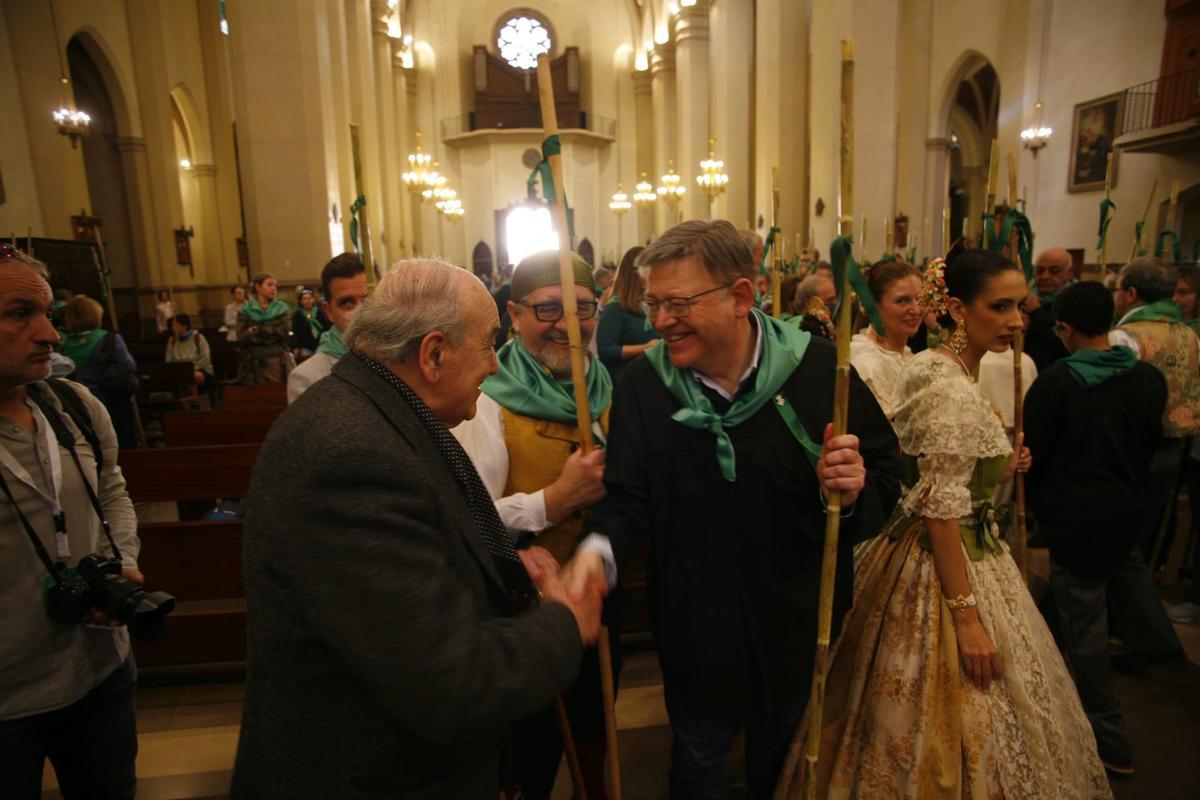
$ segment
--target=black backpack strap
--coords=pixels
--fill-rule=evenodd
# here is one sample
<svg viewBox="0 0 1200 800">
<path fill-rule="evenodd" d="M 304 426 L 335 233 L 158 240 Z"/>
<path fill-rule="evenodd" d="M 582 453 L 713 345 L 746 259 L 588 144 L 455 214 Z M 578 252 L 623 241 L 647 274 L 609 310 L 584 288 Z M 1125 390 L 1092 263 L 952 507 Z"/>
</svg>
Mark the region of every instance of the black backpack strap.
<svg viewBox="0 0 1200 800">
<path fill-rule="evenodd" d="M 99 476 L 104 464 L 103 450 L 98 437 L 94 429 L 88 409 L 76 391 L 60 379 L 50 378 L 44 382 L 57 397 L 64 411 L 79 430 L 91 448 L 97 465 L 97 475 Z M 50 416 L 47 410 L 43 408 L 43 413 Z"/>
</svg>

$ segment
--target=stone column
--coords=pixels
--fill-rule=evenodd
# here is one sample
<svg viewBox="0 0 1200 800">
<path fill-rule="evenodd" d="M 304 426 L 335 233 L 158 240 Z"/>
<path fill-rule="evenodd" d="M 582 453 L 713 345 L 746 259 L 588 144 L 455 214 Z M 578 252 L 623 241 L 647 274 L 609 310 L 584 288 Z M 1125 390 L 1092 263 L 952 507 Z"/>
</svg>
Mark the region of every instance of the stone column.
<svg viewBox="0 0 1200 800">
<path fill-rule="evenodd" d="M 381 227 L 379 240 L 381 252 L 377 255 L 380 273 L 400 257 L 402 236 L 399 208 L 403 191 L 398 146 L 394 104 L 392 42 L 388 34 L 388 25 L 385 18 L 390 12 L 384 0 L 372 0 L 372 36 L 376 97 L 376 113 L 379 129 L 380 174 L 382 178 L 382 193 L 377 220 Z"/>
<path fill-rule="evenodd" d="M 697 5 L 681 9 L 675 20 L 676 54 L 678 149 L 676 156 L 676 167 L 688 189 L 682 205 L 684 219 L 698 218 L 705 219 L 711 217 L 708 197 L 700 191 L 695 179 L 699 171 L 699 162 L 708 157 L 710 132 L 710 94 L 709 14 L 706 1 L 698 0 Z"/>
<path fill-rule="evenodd" d="M 765 227 L 770 225 L 772 210 L 772 175 L 774 167 L 779 169 L 781 195 L 778 224 L 787 238 L 787 254 L 794 249 L 796 232 L 807 240 L 810 203 L 810 150 L 816 155 L 817 129 L 836 147 L 838 132 L 836 116 L 823 116 L 816 126 L 811 126 L 809 108 L 837 109 L 836 87 L 833 101 L 810 100 L 809 89 L 816 79 L 810 77 L 810 63 L 821 60 L 810 49 L 810 21 L 807 8 L 811 5 L 790 0 L 757 0 L 755 16 L 757 28 L 754 47 L 755 69 L 754 138 L 754 216 L 762 214 Z M 832 160 L 825 153 L 812 159 L 813 164 L 819 159 L 831 170 L 836 184 L 837 157 L 835 148 Z M 824 199 L 827 208 L 836 207 L 836 201 L 827 193 Z"/>
<path fill-rule="evenodd" d="M 945 255 L 941 230 L 943 211 L 948 205 L 949 173 L 949 141 L 945 138 L 930 138 L 925 141 L 924 214 L 930 221 L 935 242 L 926 243 L 924 250 L 933 257 Z M 949 240 L 954 241 L 960 236 L 961 228 L 957 230 L 951 228 Z"/>
<path fill-rule="evenodd" d="M 631 198 L 636 190 L 634 186 L 642 180 L 643 172 L 646 180 L 653 183 L 656 178 L 656 166 L 654 116 L 654 109 L 652 97 L 652 79 L 649 70 L 642 70 L 633 72 L 633 89 L 635 110 L 637 170 L 637 180 L 627 189 Z M 635 206 L 634 214 L 637 244 L 643 244 L 654 236 L 655 231 L 654 208 L 644 209 Z"/>
<path fill-rule="evenodd" d="M 223 243 L 220 236 L 219 197 L 216 166 L 211 164 L 193 164 L 191 170 L 192 178 L 195 182 L 200 215 L 200 219 L 187 222 L 195 226 L 197 234 L 193 241 L 202 243 L 202 259 L 195 259 L 204 269 L 197 269 L 197 280 L 203 284 L 222 284 L 230 281 L 229 271 L 223 262 Z"/>
<path fill-rule="evenodd" d="M 655 166 L 649 180 L 657 186 L 660 175 L 666 172 L 669 158 L 674 160 L 677 146 L 675 125 L 676 107 L 675 55 L 673 46 L 669 43 L 657 46 L 651 56 L 650 70 L 653 112 L 654 116 Z M 656 229 L 659 234 L 675 224 L 678 212 L 660 200 L 656 205 Z M 677 162 L 676 171 L 680 170 Z"/>
<path fill-rule="evenodd" d="M 162 272 L 163 264 L 157 253 L 156 230 L 152 206 L 146 142 L 142 137 L 114 137 L 114 143 L 121 163 L 126 191 L 131 231 L 131 246 L 136 268 L 135 284 L 142 287 L 159 286 L 166 284 L 166 278 Z"/>
<path fill-rule="evenodd" d="M 722 0 L 710 7 L 710 36 L 712 60 L 711 80 L 712 84 L 711 134 L 717 139 L 717 156 L 725 162 L 730 181 L 725 192 L 713 204 L 713 217 L 728 219 L 736 226 L 753 225 L 752 193 L 753 179 L 751 152 L 753 123 L 752 114 L 754 15 L 752 0 Z"/>
<path fill-rule="evenodd" d="M 398 173 L 392 178 L 398 182 L 399 194 L 397 206 L 400 224 L 397 245 L 397 258 L 411 258 L 415 253 L 413 245 L 413 221 L 411 193 L 403 183 L 401 175 L 409 168 L 406 156 L 414 150 L 409 120 L 407 80 L 407 72 L 403 66 L 400 53 L 396 51 L 393 55 L 393 100 L 395 124 L 395 140 L 398 151 L 399 165 Z"/>
</svg>

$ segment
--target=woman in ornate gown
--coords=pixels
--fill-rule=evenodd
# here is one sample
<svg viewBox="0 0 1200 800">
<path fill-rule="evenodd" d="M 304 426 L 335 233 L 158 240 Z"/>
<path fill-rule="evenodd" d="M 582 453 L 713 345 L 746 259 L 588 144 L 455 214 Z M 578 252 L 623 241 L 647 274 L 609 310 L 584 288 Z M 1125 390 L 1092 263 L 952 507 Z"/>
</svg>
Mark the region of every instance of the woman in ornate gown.
<svg viewBox="0 0 1200 800">
<path fill-rule="evenodd" d="M 871 266 L 867 273 L 868 285 L 877 302 L 884 331 L 882 335 L 870 324 L 851 339 L 851 363 L 870 389 L 889 420 L 893 418 L 900 401 L 899 382 L 901 370 L 914 357 L 906 342 L 921 328 L 924 313 L 918 302 L 921 285 L 920 274 L 912 265 L 899 261 L 881 261 Z"/>
<path fill-rule="evenodd" d="M 1092 732 L 1067 669 L 1000 535 L 991 501 L 997 485 L 1030 463 L 1027 448 L 1015 455 L 996 416 L 970 375 L 985 352 L 1006 348 L 1021 325 L 1018 306 L 1027 292 L 1021 273 L 1004 258 L 986 251 L 967 251 L 946 268 L 942 323 L 953 332 L 944 345 L 915 355 L 901 376 L 902 397 L 894 422 L 906 462 L 905 495 L 881 536 L 863 545 L 856 558 L 854 605 L 831 657 L 817 771 L 818 798 L 988 798 L 1112 798 Z M 806 722 L 802 723 L 780 779 L 779 797 L 802 797 Z"/>
</svg>

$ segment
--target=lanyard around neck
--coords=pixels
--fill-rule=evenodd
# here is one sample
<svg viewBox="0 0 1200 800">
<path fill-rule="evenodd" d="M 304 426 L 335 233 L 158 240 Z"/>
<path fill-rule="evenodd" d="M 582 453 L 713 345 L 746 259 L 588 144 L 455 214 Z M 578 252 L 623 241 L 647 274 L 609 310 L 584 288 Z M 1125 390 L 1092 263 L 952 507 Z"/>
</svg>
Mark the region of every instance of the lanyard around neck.
<svg viewBox="0 0 1200 800">
<path fill-rule="evenodd" d="M 70 550 L 65 531 L 65 520 L 59 499 L 62 485 L 62 462 L 60 448 L 51 434 L 51 426 L 39 407 L 27 400 L 35 425 L 35 457 L 45 454 L 50 464 L 50 493 L 45 492 L 24 467 L 6 448 L 0 447 L 0 463 L 17 480 L 24 485 L 46 504 L 55 520 L 55 535 L 56 555 L 62 561 L 70 558 Z M 86 475 L 82 475 L 83 480 L 87 481 Z"/>
</svg>

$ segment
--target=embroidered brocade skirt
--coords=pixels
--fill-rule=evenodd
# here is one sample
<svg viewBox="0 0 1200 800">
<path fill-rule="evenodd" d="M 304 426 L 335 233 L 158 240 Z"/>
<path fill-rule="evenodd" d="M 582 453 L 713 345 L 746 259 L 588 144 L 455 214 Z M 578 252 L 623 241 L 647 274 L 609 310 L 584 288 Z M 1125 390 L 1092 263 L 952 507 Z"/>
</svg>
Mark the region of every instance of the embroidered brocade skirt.
<svg viewBox="0 0 1200 800">
<path fill-rule="evenodd" d="M 983 693 L 962 672 L 953 620 L 945 604 L 931 553 L 919 546 L 925 524 L 917 520 L 893 540 L 885 533 L 860 547 L 856 555 L 854 605 L 831 656 L 825 698 L 816 796 L 822 798 L 893 798 L 936 799 L 1112 798 L 1111 790 L 1072 679 L 1010 555 L 986 553 L 980 561 L 966 560 L 968 575 L 983 625 L 1002 655 L 1004 675 Z M 803 797 L 806 716 L 781 775 L 777 798 Z"/>
</svg>

